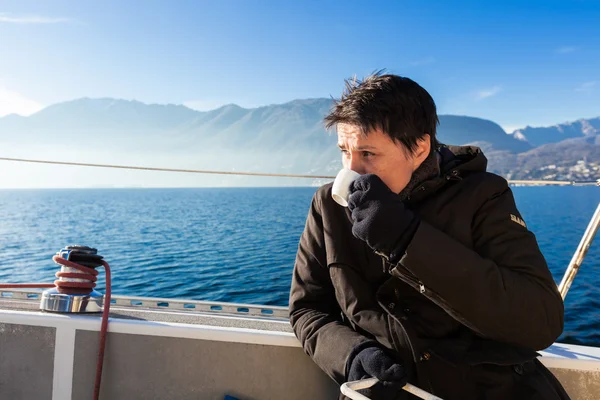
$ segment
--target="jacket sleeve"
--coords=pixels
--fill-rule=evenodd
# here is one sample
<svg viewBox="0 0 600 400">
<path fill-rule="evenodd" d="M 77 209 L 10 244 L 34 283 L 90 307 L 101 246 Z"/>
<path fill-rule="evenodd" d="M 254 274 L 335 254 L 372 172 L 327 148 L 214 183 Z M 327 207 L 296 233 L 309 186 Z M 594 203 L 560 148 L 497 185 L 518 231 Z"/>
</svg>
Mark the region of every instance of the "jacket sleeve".
<svg viewBox="0 0 600 400">
<path fill-rule="evenodd" d="M 339 384 L 346 381 L 346 365 L 354 349 L 365 345 L 372 341 L 352 329 L 342 321 L 340 308 L 336 300 L 334 288 L 329 273 L 326 261 L 323 226 L 318 197 L 314 197 L 304 231 L 300 240 L 293 273 L 289 300 L 290 320 L 292 327 L 304 350 L 320 368 Z"/>
<path fill-rule="evenodd" d="M 504 179 L 502 189 L 496 191 L 477 211 L 472 222 L 473 250 L 425 222 L 421 223 L 400 264 L 418 278 L 423 292 L 439 299 L 459 318 L 483 337 L 537 350 L 550 346 L 563 331 L 564 304 L 534 235 L 526 228 L 516 207 L 512 192 Z M 392 274 L 401 275 L 401 268 L 393 268 Z"/>
</svg>

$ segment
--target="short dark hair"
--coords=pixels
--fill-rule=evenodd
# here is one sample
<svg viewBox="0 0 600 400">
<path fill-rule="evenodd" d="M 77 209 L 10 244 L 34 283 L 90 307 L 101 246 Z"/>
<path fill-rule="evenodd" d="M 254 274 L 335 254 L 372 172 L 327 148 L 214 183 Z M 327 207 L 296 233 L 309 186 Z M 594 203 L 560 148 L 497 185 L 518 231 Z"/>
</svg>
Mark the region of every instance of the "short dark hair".
<svg viewBox="0 0 600 400">
<path fill-rule="evenodd" d="M 327 130 L 340 123 L 358 126 L 366 136 L 370 130 L 380 129 L 393 140 L 402 143 L 411 153 L 416 150 L 418 140 L 426 134 L 430 134 L 432 150 L 439 146 L 436 136 L 437 125 L 439 124 L 435 102 L 427 91 L 411 79 L 391 74 L 382 74 L 382 71 L 378 71 L 361 80 L 354 78 L 345 80 L 346 86 L 344 92 L 339 100 L 335 100 L 330 113 L 324 119 Z"/>
</svg>

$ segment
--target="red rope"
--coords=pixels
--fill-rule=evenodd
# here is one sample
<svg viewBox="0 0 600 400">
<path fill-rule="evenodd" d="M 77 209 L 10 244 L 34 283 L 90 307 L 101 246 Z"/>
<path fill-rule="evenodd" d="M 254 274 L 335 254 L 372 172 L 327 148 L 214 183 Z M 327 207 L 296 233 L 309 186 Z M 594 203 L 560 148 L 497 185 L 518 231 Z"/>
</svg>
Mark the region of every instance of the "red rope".
<svg viewBox="0 0 600 400">
<path fill-rule="evenodd" d="M 9 289 L 20 288 L 54 288 L 56 284 L 50 284 L 32 283 L 10 284 L 1 284 L 0 282 L 0 289 L 4 289 L 5 288 Z"/>
<path fill-rule="evenodd" d="M 57 286 L 57 290 L 61 293 L 72 294 L 86 294 L 91 293 L 96 284 L 98 272 L 93 268 L 86 267 L 63 258 L 56 254 L 52 259 L 56 263 L 63 266 L 79 270 L 81 273 L 57 271 L 55 275 L 58 279 L 53 283 Z M 77 282 L 60 280 L 60 278 L 68 278 L 85 279 L 87 282 Z"/>
<path fill-rule="evenodd" d="M 83 273 L 63 272 L 60 271 L 55 274 L 59 279 L 53 284 L 33 283 L 11 284 L 0 284 L 0 289 L 25 288 L 52 288 L 56 287 L 59 292 L 69 294 L 82 294 L 90 293 L 96 284 L 98 272 L 94 269 L 78 264 L 56 255 L 52 257 L 55 263 L 81 271 Z M 98 400 L 100 391 L 106 340 L 111 299 L 111 276 L 109 264 L 103 260 L 101 262 L 104 267 L 106 276 L 106 292 L 104 296 L 104 307 L 101 321 L 100 338 L 97 360 L 93 399 Z M 81 282 L 63 281 L 59 278 L 70 278 L 85 279 L 90 282 Z"/>
<path fill-rule="evenodd" d="M 105 269 L 106 279 L 105 299 L 100 332 L 100 340 L 97 360 L 95 384 L 94 389 L 94 400 L 98 400 L 102 375 L 106 337 L 108 325 L 108 319 L 110 310 L 111 298 L 111 276 L 109 264 L 103 260 L 102 263 Z"/>
</svg>

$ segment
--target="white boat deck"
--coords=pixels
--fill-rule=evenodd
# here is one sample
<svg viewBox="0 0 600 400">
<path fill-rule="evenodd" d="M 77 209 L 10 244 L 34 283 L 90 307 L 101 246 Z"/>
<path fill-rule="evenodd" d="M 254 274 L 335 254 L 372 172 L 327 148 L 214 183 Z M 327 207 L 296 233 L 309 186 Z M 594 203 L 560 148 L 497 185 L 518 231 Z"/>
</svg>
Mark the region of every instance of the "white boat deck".
<svg viewBox="0 0 600 400">
<path fill-rule="evenodd" d="M 337 397 L 339 389 L 304 353 L 289 324 L 286 308 L 233 304 L 118 297 L 112 306 L 105 359 L 101 399 L 162 398 L 195 399 L 202 398 L 221 399 L 228 394 L 242 399 L 329 399 Z M 0 398 L 21 398 L 40 397 L 58 399 L 90 398 L 93 382 L 101 314 L 58 314 L 38 311 L 39 301 L 34 295 L 39 292 L 15 291 L 0 296 L 0 352 L 4 355 L 0 361 Z M 588 400 L 600 399 L 600 348 L 557 343 L 541 353 L 541 361 L 551 369 L 574 399 Z M 39 373 L 41 364 L 50 370 L 45 375 Z M 14 370 L 22 371 L 21 376 L 15 376 Z"/>
</svg>

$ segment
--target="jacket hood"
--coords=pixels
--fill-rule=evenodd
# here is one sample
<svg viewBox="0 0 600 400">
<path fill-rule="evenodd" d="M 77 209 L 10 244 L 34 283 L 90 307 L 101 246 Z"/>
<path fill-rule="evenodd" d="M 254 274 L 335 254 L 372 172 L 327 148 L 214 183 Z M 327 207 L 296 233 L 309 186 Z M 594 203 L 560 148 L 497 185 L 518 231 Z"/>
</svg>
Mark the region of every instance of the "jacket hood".
<svg viewBox="0 0 600 400">
<path fill-rule="evenodd" d="M 438 149 L 440 170 L 440 175 L 427 180 L 413 190 L 407 199 L 408 203 L 418 202 L 423 200 L 440 189 L 447 184 L 453 181 L 458 181 L 471 174 L 476 173 L 482 173 L 486 172 L 487 166 L 487 159 L 480 148 L 475 146 L 455 146 L 443 145 Z"/>
<path fill-rule="evenodd" d="M 479 147 L 471 146 L 442 146 L 439 150 L 441 158 L 440 167 L 442 176 L 454 170 L 459 171 L 460 175 L 464 175 L 477 172 L 486 172 L 487 166 L 487 159 Z"/>
</svg>

